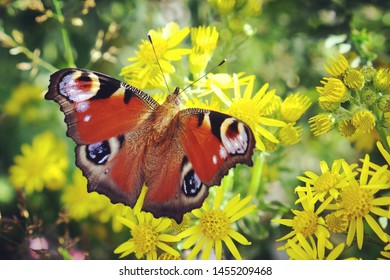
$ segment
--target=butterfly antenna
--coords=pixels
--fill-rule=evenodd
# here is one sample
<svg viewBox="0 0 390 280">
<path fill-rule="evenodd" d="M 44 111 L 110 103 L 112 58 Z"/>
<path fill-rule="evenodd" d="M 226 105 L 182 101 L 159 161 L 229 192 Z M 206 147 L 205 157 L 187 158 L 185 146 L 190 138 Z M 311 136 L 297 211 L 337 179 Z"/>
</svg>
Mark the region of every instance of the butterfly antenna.
<svg viewBox="0 0 390 280">
<path fill-rule="evenodd" d="M 186 91 L 188 88 L 192 86 L 200 80 L 202 79 L 210 73 L 214 71 L 217 67 L 219 67 L 225 63 L 226 61 L 226 59 L 223 59 L 221 62 L 216 65 L 211 69 L 206 72 L 206 73 L 199 77 L 190 84 L 184 88 L 184 89 L 179 92 L 179 94 L 182 92 Z"/>
<path fill-rule="evenodd" d="M 153 51 L 154 54 L 158 65 L 163 77 L 164 81 L 169 93 L 170 93 L 170 89 L 167 81 L 165 77 L 164 72 L 159 61 L 154 45 L 152 41 L 152 39 L 150 35 L 148 35 L 148 39 L 152 47 Z"/>
</svg>

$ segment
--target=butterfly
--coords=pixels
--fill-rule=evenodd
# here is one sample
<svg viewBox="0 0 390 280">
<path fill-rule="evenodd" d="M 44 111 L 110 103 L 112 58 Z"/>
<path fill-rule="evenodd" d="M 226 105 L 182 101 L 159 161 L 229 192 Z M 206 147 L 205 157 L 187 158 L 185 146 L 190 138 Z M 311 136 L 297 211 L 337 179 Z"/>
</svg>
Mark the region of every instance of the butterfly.
<svg viewBox="0 0 390 280">
<path fill-rule="evenodd" d="M 200 206 L 208 195 L 209 187 L 220 184 L 223 177 L 227 174 L 229 169 L 240 163 L 252 166 L 252 156 L 255 145 L 255 139 L 252 131 L 247 124 L 229 115 L 214 111 L 196 108 L 180 109 L 180 91 L 177 87 L 161 105 L 149 95 L 137 88 L 101 73 L 77 68 L 61 69 L 50 76 L 50 83 L 45 98 L 57 102 L 65 116 L 67 127 L 67 135 L 75 141 L 76 164 L 82 171 L 88 182 L 87 189 L 89 193 L 94 191 L 107 196 L 114 203 L 122 203 L 133 208 L 145 184 L 148 188 L 142 210 L 153 213 L 154 217 L 170 217 L 178 222 L 182 221 L 184 214 Z"/>
</svg>

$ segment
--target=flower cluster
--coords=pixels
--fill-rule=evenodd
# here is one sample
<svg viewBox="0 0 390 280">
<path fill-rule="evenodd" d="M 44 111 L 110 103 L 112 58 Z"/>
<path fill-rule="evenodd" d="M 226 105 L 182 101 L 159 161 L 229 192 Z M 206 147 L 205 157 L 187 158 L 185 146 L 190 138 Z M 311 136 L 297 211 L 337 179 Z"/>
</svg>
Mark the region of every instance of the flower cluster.
<svg viewBox="0 0 390 280">
<path fill-rule="evenodd" d="M 199 107 L 224 112 L 244 121 L 251 127 L 255 135 L 256 147 L 262 151 L 274 151 L 278 144 L 291 145 L 298 143 L 301 139 L 302 128 L 296 123 L 312 104 L 308 96 L 298 93 L 291 94 L 284 100 L 275 95 L 275 90 L 268 91 L 269 84 L 265 84 L 253 94 L 255 79 L 254 75 L 245 76 L 245 73 L 236 73 L 232 75 L 227 73 L 207 73 L 206 79 L 196 80 L 203 75 L 214 53 L 219 35 L 216 27 L 204 26 L 190 29 L 186 28 L 180 29 L 176 23 L 169 23 L 163 29 L 149 31 L 152 42 L 143 40 L 135 56 L 128 59 L 132 63 L 124 67 L 121 73 L 128 82 L 141 88 L 163 88 L 170 85 L 174 81 L 186 81 L 190 84 L 179 84 L 179 86 L 186 87 L 186 91 L 182 93 L 185 107 Z M 175 62 L 181 62 L 188 53 L 189 73 L 184 70 L 176 71 Z M 191 33 L 191 47 L 181 47 L 181 43 Z M 195 78 L 195 82 L 191 82 L 191 78 Z"/>
<path fill-rule="evenodd" d="M 364 239 L 367 243 L 374 239 L 389 244 L 390 240 L 380 222 L 381 217 L 390 220 L 390 197 L 386 193 L 390 188 L 390 156 L 389 151 L 384 149 L 382 144 L 378 141 L 377 145 L 387 164 L 380 166 L 370 161 L 369 155 L 365 156 L 360 167 L 356 164 L 349 164 L 343 159 L 335 160 L 330 168 L 323 160 L 321 164 L 321 175 L 309 171 L 305 172 L 305 176 L 298 176 L 298 179 L 304 182 L 304 186 L 297 186 L 295 191 L 299 197 L 295 203 L 302 205 L 302 210 L 292 210 L 293 219 L 275 219 L 274 222 L 293 228 L 290 232 L 276 241 L 288 241 L 278 249 L 283 250 L 293 259 L 333 259 L 338 258 L 345 248 L 355 244 L 360 251 L 363 247 Z M 386 139 L 390 143 L 390 136 Z M 339 243 L 335 248 L 334 243 Z M 381 254 L 386 256 L 386 252 Z"/>
<path fill-rule="evenodd" d="M 202 251 L 201 259 L 208 259 L 212 257 L 211 254 L 214 248 L 213 256 L 217 259 L 221 259 L 223 255 L 223 244 L 224 242 L 235 259 L 241 259 L 241 256 L 233 240 L 243 245 L 250 245 L 251 243 L 242 235 L 234 229 L 236 222 L 252 212 L 256 207 L 255 205 L 247 206 L 252 198 L 249 196 L 242 200 L 239 194 L 229 200 L 225 206 L 221 205 L 224 199 L 225 189 L 219 186 L 211 208 L 206 201 L 200 209 L 193 210 L 192 214 L 198 219 L 190 221 L 189 216 L 191 214 L 186 214 L 182 223 L 178 225 L 176 222 L 168 218 L 155 218 L 149 213 L 141 211 L 147 189 L 145 186 L 134 208 L 127 211 L 117 219 L 130 229 L 131 238 L 120 245 L 115 249 L 114 253 L 119 254 L 121 258 L 133 253 L 139 259 L 143 258 L 150 259 L 182 259 L 180 258 L 195 259 Z M 171 246 L 181 247 L 184 254 L 181 255 L 178 250 Z M 193 247 L 190 253 L 186 250 Z"/>
<path fill-rule="evenodd" d="M 335 126 L 341 135 L 349 139 L 359 138 L 378 132 L 381 136 L 385 135 L 389 135 L 387 129 L 389 125 L 390 111 L 390 72 L 388 68 L 382 68 L 378 70 L 371 66 L 366 66 L 359 69 L 351 68 L 348 62 L 342 54 L 338 54 L 329 60 L 324 69 L 332 76 L 326 77 L 321 81 L 322 86 L 316 88 L 320 96 L 318 100 L 319 105 L 325 112 L 313 116 L 309 121 L 311 130 L 315 136 L 319 136 L 328 132 Z"/>
</svg>

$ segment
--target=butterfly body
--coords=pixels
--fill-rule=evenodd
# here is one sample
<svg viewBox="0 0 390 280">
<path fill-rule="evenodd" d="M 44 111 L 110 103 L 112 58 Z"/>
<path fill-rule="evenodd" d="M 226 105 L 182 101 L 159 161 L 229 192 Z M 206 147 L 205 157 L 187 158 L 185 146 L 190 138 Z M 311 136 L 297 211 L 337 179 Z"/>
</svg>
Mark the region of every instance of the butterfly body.
<svg viewBox="0 0 390 280">
<path fill-rule="evenodd" d="M 143 209 L 152 213 L 155 217 L 168 216 L 180 222 L 185 213 L 199 207 L 207 196 L 209 186 L 219 185 L 223 176 L 238 163 L 252 164 L 251 158 L 255 143 L 252 131 L 245 123 L 228 115 L 204 109 L 192 108 L 181 110 L 178 88 L 168 96 L 165 102 L 161 105 L 143 91 L 100 73 L 76 68 L 59 70 L 51 76 L 49 89 L 44 98 L 56 101 L 65 115 L 65 121 L 68 127 L 67 133 L 76 143 L 76 163 L 88 180 L 88 191 L 94 191 L 106 195 L 114 203 L 123 203 L 132 207 L 138 199 L 143 185 L 148 186 L 148 191 L 144 200 Z"/>
</svg>

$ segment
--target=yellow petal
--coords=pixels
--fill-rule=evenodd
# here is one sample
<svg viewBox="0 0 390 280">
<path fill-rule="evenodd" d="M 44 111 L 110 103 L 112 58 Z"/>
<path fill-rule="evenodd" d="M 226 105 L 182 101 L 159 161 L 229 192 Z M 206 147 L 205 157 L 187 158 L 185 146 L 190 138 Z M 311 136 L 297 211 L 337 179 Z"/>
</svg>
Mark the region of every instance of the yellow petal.
<svg viewBox="0 0 390 280">
<path fill-rule="evenodd" d="M 364 234 L 364 228 L 362 218 L 358 218 L 356 221 L 356 226 L 357 244 L 359 249 L 361 249 L 363 244 Z"/>
<path fill-rule="evenodd" d="M 342 243 L 335 247 L 334 250 L 331 251 L 327 257 L 326 260 L 336 260 L 340 255 L 344 249 L 346 244 Z"/>
<path fill-rule="evenodd" d="M 346 242 L 348 246 L 350 246 L 355 236 L 356 228 L 356 219 L 355 221 L 354 219 L 350 221 L 350 225 L 348 231 L 347 238 Z"/>
<path fill-rule="evenodd" d="M 243 245 L 251 245 L 251 242 L 246 239 L 243 235 L 236 231 L 231 229 L 231 231 L 230 229 L 228 235 L 238 242 Z"/>
<path fill-rule="evenodd" d="M 170 254 L 177 257 L 180 256 L 179 252 L 178 252 L 174 249 L 165 243 L 161 242 L 158 242 L 157 245 L 157 247 Z"/>
<path fill-rule="evenodd" d="M 229 250 L 235 258 L 235 259 L 240 260 L 242 259 L 240 254 L 237 248 L 230 237 L 228 236 L 223 239 L 223 240 L 227 246 Z"/>
<path fill-rule="evenodd" d="M 383 242 L 387 242 L 388 241 L 386 233 L 384 232 L 380 226 L 376 221 L 376 220 L 371 217 L 370 215 L 368 215 L 364 216 L 365 219 L 372 229 Z"/>
</svg>

